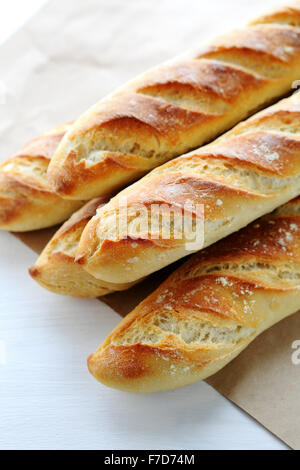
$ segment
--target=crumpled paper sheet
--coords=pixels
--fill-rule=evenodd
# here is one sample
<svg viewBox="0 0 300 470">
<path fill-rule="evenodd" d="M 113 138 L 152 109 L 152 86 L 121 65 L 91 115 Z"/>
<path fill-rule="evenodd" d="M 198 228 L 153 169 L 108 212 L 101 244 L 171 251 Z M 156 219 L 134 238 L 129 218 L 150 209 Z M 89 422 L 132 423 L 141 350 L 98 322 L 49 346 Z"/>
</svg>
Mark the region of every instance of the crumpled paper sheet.
<svg viewBox="0 0 300 470">
<path fill-rule="evenodd" d="M 1 158 L 5 159 L 14 154 L 23 143 L 51 127 L 74 118 L 96 101 L 130 78 L 158 63 L 206 41 L 218 34 L 240 26 L 275 3 L 271 1 L 221 0 L 208 2 L 204 0 L 162 0 L 155 2 L 148 0 L 84 0 L 52 0 L 6 43 L 0 49 L 0 116 Z M 300 377 L 300 366 L 292 364 L 292 344 L 300 338 L 300 315 L 296 314 L 277 325 L 257 339 L 238 358 L 208 381 L 217 390 L 240 407 L 294 449 L 300 449 L 300 421 L 299 417 Z M 164 272 L 156 274 L 129 291 L 106 296 L 103 300 L 123 316 L 127 313 L 158 284 L 170 268 Z M 52 229 L 19 235 L 20 239 L 39 253 L 52 233 Z"/>
</svg>

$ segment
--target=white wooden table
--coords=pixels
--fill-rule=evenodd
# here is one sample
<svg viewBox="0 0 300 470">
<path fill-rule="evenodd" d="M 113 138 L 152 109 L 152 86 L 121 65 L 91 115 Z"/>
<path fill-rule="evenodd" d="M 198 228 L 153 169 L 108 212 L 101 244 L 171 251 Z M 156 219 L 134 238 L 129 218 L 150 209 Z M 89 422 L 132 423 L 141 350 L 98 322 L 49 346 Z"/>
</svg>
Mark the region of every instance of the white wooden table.
<svg viewBox="0 0 300 470">
<path fill-rule="evenodd" d="M 35 262 L 36 255 L 10 233 L 0 233 L 0 439 L 0 449 L 91 449 L 285 449 L 283 444 L 249 417 L 203 382 L 175 391 L 144 396 L 136 396 L 108 389 L 96 382 L 89 374 L 86 367 L 86 358 L 106 335 L 120 320 L 119 316 L 97 300 L 76 300 L 57 296 L 43 290 L 33 282 L 27 273 L 27 267 Z M 0 0 L 0 43 L 12 33 L 44 2 L 39 0 L 11 0 L 7 2 Z"/>
</svg>

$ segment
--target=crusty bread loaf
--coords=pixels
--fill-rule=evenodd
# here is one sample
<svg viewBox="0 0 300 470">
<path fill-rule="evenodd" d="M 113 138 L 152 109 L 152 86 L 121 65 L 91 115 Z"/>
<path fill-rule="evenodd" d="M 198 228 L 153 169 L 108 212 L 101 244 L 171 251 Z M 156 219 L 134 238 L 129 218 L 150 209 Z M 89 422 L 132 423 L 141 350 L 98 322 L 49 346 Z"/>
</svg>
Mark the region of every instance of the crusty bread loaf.
<svg viewBox="0 0 300 470">
<path fill-rule="evenodd" d="M 39 229 L 55 225 L 65 220 L 76 210 L 82 205 L 82 201 L 69 201 L 63 199 L 53 191 L 47 180 L 47 169 L 51 158 L 59 143 L 71 124 L 65 124 L 48 132 L 26 144 L 15 156 L 0 164 L 0 229 L 14 231 L 27 231 Z"/>
<path fill-rule="evenodd" d="M 56 233 L 42 252 L 34 266 L 29 268 L 29 272 L 33 279 L 38 282 L 41 286 L 55 293 L 65 295 L 76 297 L 96 297 L 105 295 L 112 291 L 112 289 L 109 284 L 98 280 L 82 269 L 79 265 L 74 263 L 75 254 L 83 230 L 87 223 L 96 213 L 97 209 L 105 204 L 109 199 L 104 197 L 100 197 L 89 202 L 74 214 L 71 217 Z M 124 285 L 124 289 L 128 287 Z"/>
<path fill-rule="evenodd" d="M 261 14 L 258 18 L 254 20 L 250 23 L 251 25 L 262 24 L 267 24 L 276 22 L 278 24 L 288 24 L 292 26 L 299 26 L 300 22 L 300 18 L 299 3 L 297 2 L 289 2 L 289 6 L 285 1 L 285 5 L 281 5 L 274 8 L 270 11 L 265 14 Z"/>
<path fill-rule="evenodd" d="M 120 323 L 88 361 L 90 372 L 105 385 L 132 392 L 147 392 L 160 391 L 180 387 L 204 379 L 218 371 L 234 358 L 263 331 L 300 308 L 300 197 L 240 231 L 193 256 L 167 279 L 161 286 Z"/>
<path fill-rule="evenodd" d="M 191 153 L 178 158 L 156 169 L 136 183 L 122 191 L 97 213 L 87 225 L 84 231 L 78 248 L 77 259 L 89 273 L 102 280 L 116 284 L 133 282 L 187 255 L 213 243 L 248 224 L 255 219 L 271 211 L 300 194 L 300 94 L 296 93 L 290 97 L 263 111 L 237 126 L 214 142 Z M 192 245 L 188 242 L 193 234 L 187 223 L 187 229 L 180 233 L 177 229 L 181 224 L 187 202 L 190 209 L 190 217 L 197 221 L 195 213 L 197 206 L 203 207 L 203 231 L 204 239 L 200 236 Z M 154 207 L 160 207 L 163 217 L 158 225 L 152 223 Z M 127 215 L 122 212 L 125 203 Z M 163 236 L 170 231 L 169 239 Z"/>
<path fill-rule="evenodd" d="M 246 28 L 224 36 L 202 49 L 160 66 L 142 75 L 95 105 L 77 120 L 60 144 L 49 167 L 48 176 L 55 190 L 64 197 L 74 199 L 87 199 L 106 194 L 122 187 L 145 174 L 150 170 L 171 159 L 211 140 L 260 107 L 289 91 L 293 81 L 299 78 L 300 60 L 300 1 L 292 8 L 284 7 L 255 21 Z"/>
</svg>

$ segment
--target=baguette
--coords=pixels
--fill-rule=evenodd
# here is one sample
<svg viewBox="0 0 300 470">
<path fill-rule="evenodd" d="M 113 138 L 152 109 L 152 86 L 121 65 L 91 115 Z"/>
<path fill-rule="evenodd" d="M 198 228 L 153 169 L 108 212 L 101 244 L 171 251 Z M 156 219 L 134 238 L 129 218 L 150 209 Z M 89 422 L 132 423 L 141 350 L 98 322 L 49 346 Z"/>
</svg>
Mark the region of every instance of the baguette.
<svg viewBox="0 0 300 470">
<path fill-rule="evenodd" d="M 98 280 L 82 269 L 79 265 L 74 263 L 75 253 L 83 230 L 88 222 L 96 213 L 97 209 L 104 205 L 108 200 L 108 198 L 100 197 L 89 202 L 74 214 L 56 233 L 44 249 L 34 266 L 29 268 L 29 273 L 33 279 L 43 287 L 55 293 L 75 297 L 97 297 L 105 295 L 113 291 L 109 284 Z M 127 286 L 122 287 L 127 289 Z"/>
<path fill-rule="evenodd" d="M 49 167 L 48 175 L 54 189 L 63 197 L 73 199 L 89 199 L 109 193 L 127 185 L 161 164 L 209 141 L 258 109 L 288 92 L 291 88 L 293 81 L 299 78 L 300 60 L 300 1 L 293 8 L 285 7 L 257 20 L 243 29 L 224 36 L 202 49 L 154 68 L 127 84 L 92 107 L 77 120 L 60 144 Z"/>
<path fill-rule="evenodd" d="M 55 225 L 65 220 L 82 205 L 81 201 L 65 200 L 55 193 L 49 184 L 46 175 L 49 162 L 57 146 L 71 124 L 65 124 L 48 132 L 26 144 L 15 156 L 0 164 L 0 230 L 6 230 L 18 232 L 35 230 Z"/>
<path fill-rule="evenodd" d="M 83 232 L 79 246 L 76 259 L 89 273 L 98 278 L 116 284 L 134 282 L 193 252 L 210 245 L 233 232 L 238 230 L 255 219 L 271 211 L 300 194 L 300 94 L 296 93 L 290 97 L 257 114 L 234 128 L 212 143 L 163 165 L 117 195 L 91 219 Z M 176 228 L 180 223 L 188 200 L 190 207 L 190 217 L 197 221 L 196 210 L 197 206 L 203 207 L 203 237 L 199 237 L 191 246 L 189 241 L 193 233 L 189 231 L 189 226 L 180 234 Z M 164 217 L 159 226 L 153 223 L 152 209 L 159 206 Z M 128 215 L 123 213 L 124 200 Z M 165 239 L 164 234 L 170 232 L 169 239 Z M 140 205 L 144 211 L 136 210 Z M 174 210 L 174 214 L 170 214 L 170 208 Z M 115 219 L 118 223 L 112 224 Z"/>
<path fill-rule="evenodd" d="M 119 325 L 88 360 L 89 370 L 98 380 L 108 386 L 131 392 L 153 392 L 176 388 L 204 379 L 220 370 L 253 341 L 261 332 L 300 309 L 300 197 L 239 232 L 194 255 L 165 281 L 154 293 L 147 298 L 130 314 Z"/>
</svg>

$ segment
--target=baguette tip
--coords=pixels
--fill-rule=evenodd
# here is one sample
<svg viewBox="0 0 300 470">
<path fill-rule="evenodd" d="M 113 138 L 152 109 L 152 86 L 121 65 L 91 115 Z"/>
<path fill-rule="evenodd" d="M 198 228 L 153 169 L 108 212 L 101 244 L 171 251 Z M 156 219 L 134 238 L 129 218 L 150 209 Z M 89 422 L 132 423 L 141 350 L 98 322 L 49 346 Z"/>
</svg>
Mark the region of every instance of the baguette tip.
<svg viewBox="0 0 300 470">
<path fill-rule="evenodd" d="M 40 274 L 40 270 L 35 266 L 31 266 L 28 268 L 28 272 L 30 276 L 34 279 L 36 279 Z"/>
</svg>

